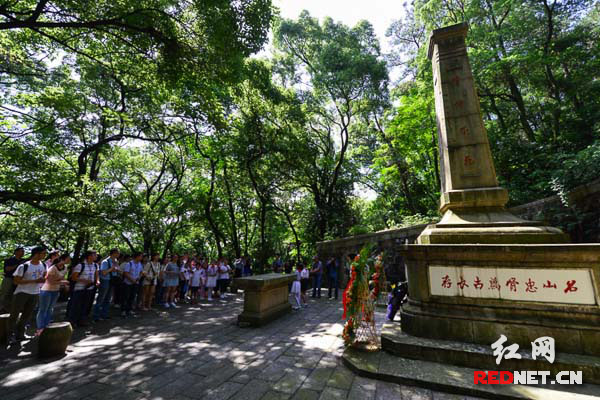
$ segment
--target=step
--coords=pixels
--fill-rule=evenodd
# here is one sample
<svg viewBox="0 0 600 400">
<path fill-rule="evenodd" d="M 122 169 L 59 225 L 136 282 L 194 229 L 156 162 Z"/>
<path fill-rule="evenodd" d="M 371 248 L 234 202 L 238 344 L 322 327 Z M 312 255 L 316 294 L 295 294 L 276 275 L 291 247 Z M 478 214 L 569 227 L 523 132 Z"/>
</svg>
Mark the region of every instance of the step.
<svg viewBox="0 0 600 400">
<path fill-rule="evenodd" d="M 417 337 L 404 333 L 399 323 L 385 323 L 382 328 L 381 339 L 382 349 L 392 354 L 411 359 L 438 362 L 465 367 L 490 370 L 547 370 L 554 374 L 560 371 L 583 371 L 583 382 L 588 383 L 600 384 L 600 357 L 556 352 L 554 363 L 550 364 L 545 358 L 532 359 L 531 350 L 520 348 L 521 359 L 502 360 L 500 365 L 496 365 L 496 359 L 490 346 L 453 341 Z"/>
<path fill-rule="evenodd" d="M 361 351 L 350 347 L 343 352 L 342 359 L 345 365 L 356 374 L 369 378 L 405 385 L 416 386 L 447 393 L 493 399 L 503 399 L 576 400 L 586 400 L 597 399 L 600 394 L 600 386 L 591 384 L 558 386 L 553 385 L 539 386 L 512 385 L 477 385 L 473 383 L 474 369 L 420 360 L 416 360 L 395 356 L 384 351 L 370 352 Z"/>
</svg>

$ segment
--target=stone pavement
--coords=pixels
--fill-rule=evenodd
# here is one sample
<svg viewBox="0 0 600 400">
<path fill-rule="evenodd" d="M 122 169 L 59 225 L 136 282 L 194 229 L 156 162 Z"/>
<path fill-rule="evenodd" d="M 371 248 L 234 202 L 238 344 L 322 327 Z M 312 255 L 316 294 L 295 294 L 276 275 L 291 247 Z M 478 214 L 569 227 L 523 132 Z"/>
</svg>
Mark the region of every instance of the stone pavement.
<svg viewBox="0 0 600 400">
<path fill-rule="evenodd" d="M 0 350 L 0 391 L 2 400 L 31 399 L 150 399 L 262 399 L 430 399 L 435 400 L 464 398 L 423 389 L 376 381 L 356 376 L 341 363 L 340 356 L 343 350 L 341 301 L 310 300 L 309 307 L 281 318 L 261 328 L 241 328 L 236 325 L 236 317 L 241 311 L 243 300 L 242 295 L 230 295 L 228 299 L 194 306 L 184 305 L 176 310 L 170 309 L 143 313 L 140 317 L 124 320 L 118 317 L 115 309 L 113 318 L 76 331 L 67 355 L 60 359 L 41 361 L 35 357 L 35 343 L 24 343 L 23 347 Z"/>
</svg>

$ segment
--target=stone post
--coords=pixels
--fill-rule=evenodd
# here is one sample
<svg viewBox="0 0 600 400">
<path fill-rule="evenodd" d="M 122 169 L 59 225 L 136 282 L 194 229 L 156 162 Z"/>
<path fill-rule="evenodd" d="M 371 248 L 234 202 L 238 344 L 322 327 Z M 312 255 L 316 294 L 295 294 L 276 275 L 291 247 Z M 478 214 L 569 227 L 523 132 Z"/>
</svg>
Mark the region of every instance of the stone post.
<svg viewBox="0 0 600 400">
<path fill-rule="evenodd" d="M 430 39 L 428 56 L 432 61 L 440 159 L 441 191 L 440 211 L 444 215 L 438 224 L 429 226 L 419 237 L 418 242 L 423 244 L 446 243 L 560 243 L 569 241 L 560 229 L 544 226 L 540 223 L 523 220 L 506 211 L 504 207 L 509 199 L 507 190 L 499 186 L 494 166 L 487 135 L 481 115 L 479 102 L 466 49 L 465 39 L 469 25 L 462 23 L 433 31 Z"/>
</svg>

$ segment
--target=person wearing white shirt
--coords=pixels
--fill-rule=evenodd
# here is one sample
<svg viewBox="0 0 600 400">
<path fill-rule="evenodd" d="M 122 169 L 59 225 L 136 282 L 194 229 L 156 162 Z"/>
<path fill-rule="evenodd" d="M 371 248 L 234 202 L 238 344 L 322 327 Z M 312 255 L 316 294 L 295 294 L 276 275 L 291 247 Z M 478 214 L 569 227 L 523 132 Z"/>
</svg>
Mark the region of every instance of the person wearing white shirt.
<svg viewBox="0 0 600 400">
<path fill-rule="evenodd" d="M 132 316 L 132 309 L 139 283 L 141 277 L 145 276 L 142 264 L 143 253 L 137 251 L 133 256 L 131 261 L 124 266 L 123 273 L 123 299 L 121 315 L 123 317 Z"/>
<path fill-rule="evenodd" d="M 219 266 L 219 277 L 218 279 L 219 291 L 222 297 L 224 297 L 228 286 L 229 285 L 231 268 L 228 264 L 227 259 L 223 259 Z"/>
<path fill-rule="evenodd" d="M 71 280 L 75 282 L 74 289 L 71 296 L 71 304 L 69 308 L 69 313 L 68 318 L 72 325 L 86 326 L 88 314 L 94 299 L 96 285 L 99 285 L 98 265 L 95 262 L 97 255 L 95 251 L 89 250 L 83 254 L 83 261 L 72 269 Z"/>
<path fill-rule="evenodd" d="M 35 247 L 32 251 L 31 259 L 27 262 L 18 266 L 14 272 L 13 277 L 13 282 L 17 285 L 13 295 L 9 320 L 9 334 L 15 336 L 10 339 L 13 341 L 25 340 L 25 328 L 26 324 L 32 315 L 38 300 L 40 289 L 40 284 L 45 283 L 45 267 L 42 261 L 46 255 L 46 249 L 43 247 Z"/>
</svg>

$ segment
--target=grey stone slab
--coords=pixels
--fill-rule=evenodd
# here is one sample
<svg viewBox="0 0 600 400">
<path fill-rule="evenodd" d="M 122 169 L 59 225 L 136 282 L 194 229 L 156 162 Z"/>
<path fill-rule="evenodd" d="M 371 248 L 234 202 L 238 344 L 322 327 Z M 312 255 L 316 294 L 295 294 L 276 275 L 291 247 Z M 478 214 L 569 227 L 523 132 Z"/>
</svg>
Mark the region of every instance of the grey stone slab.
<svg viewBox="0 0 600 400">
<path fill-rule="evenodd" d="M 342 400 L 347 398 L 348 392 L 349 391 L 341 389 L 330 387 L 326 387 L 321 393 L 319 400 Z"/>
<path fill-rule="evenodd" d="M 376 381 L 376 391 L 375 400 L 383 400 L 402 399 L 401 385 L 382 381 Z"/>
<path fill-rule="evenodd" d="M 321 394 L 317 391 L 308 389 L 299 389 L 294 395 L 291 400 L 318 400 L 320 395 Z"/>
<path fill-rule="evenodd" d="M 244 387 L 244 385 L 239 383 L 231 382 L 225 382 L 216 388 L 207 391 L 207 397 L 211 399 L 220 399 L 225 400 L 229 399 L 237 393 L 240 389 Z"/>
<path fill-rule="evenodd" d="M 302 388 L 308 389 L 319 390 L 323 390 L 326 386 L 328 381 L 335 370 L 335 367 L 316 367 L 310 374 L 304 382 Z"/>
<path fill-rule="evenodd" d="M 335 387 L 336 388 L 348 390 L 351 388 L 353 379 L 354 379 L 354 374 L 347 368 L 343 366 L 338 366 L 331 375 L 327 383 L 327 386 Z"/>
<path fill-rule="evenodd" d="M 289 394 L 273 391 L 272 390 L 265 393 L 265 395 L 260 399 L 263 400 L 286 400 L 290 399 L 290 395 Z"/>
<path fill-rule="evenodd" d="M 293 394 L 300 387 L 304 381 L 309 375 L 310 371 L 305 369 L 293 369 L 285 374 L 284 376 L 273 385 L 273 389 L 281 392 Z"/>
<path fill-rule="evenodd" d="M 374 380 L 362 377 L 356 377 L 353 382 L 348 395 L 348 400 L 368 400 L 375 399 L 376 389 L 376 381 Z"/>
<path fill-rule="evenodd" d="M 237 400 L 260 400 L 271 388 L 272 384 L 273 383 L 257 379 L 253 379 L 245 385 L 231 398 Z"/>
</svg>

